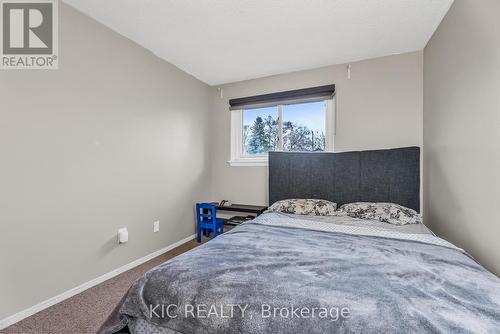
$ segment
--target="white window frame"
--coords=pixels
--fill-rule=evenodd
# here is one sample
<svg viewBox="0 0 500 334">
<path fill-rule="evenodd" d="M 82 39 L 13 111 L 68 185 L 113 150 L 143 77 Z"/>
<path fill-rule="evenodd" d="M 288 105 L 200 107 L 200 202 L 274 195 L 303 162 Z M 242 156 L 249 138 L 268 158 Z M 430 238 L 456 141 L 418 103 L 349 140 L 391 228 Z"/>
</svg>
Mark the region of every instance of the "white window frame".
<svg viewBox="0 0 500 334">
<path fill-rule="evenodd" d="M 230 166 L 268 166 L 268 154 L 260 155 L 245 155 L 243 152 L 243 110 L 231 110 L 231 125 L 230 129 L 231 151 L 230 159 L 228 162 Z M 336 97 L 332 99 L 325 100 L 325 135 L 326 143 L 325 152 L 334 152 L 334 142 L 336 122 Z M 282 140 L 283 136 L 282 131 L 282 121 L 283 105 L 281 104 L 276 106 L 278 107 L 278 123 L 280 136 L 278 146 L 280 151 L 283 150 L 283 145 Z"/>
</svg>

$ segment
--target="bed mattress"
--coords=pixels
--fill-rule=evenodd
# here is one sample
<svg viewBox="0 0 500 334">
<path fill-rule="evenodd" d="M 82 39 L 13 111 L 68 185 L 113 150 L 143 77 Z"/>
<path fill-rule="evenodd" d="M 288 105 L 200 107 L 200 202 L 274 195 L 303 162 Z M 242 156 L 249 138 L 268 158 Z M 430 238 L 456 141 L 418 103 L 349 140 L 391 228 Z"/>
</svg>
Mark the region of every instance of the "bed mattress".
<svg viewBox="0 0 500 334">
<path fill-rule="evenodd" d="M 224 234 L 149 271 L 135 283 L 101 329 L 99 333 L 115 333 L 127 328 L 133 333 L 380 333 L 494 333 L 500 328 L 500 279 L 485 269 L 464 251 L 448 242 L 435 236 L 424 226 L 394 226 L 389 224 L 343 217 L 309 217 L 267 213 Z"/>
</svg>

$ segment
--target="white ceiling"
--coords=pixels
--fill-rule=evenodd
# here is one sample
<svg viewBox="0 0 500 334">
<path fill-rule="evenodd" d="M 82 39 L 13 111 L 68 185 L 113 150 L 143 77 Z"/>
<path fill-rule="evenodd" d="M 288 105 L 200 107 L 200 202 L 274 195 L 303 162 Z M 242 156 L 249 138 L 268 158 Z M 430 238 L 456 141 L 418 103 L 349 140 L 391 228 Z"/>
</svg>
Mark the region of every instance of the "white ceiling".
<svg viewBox="0 0 500 334">
<path fill-rule="evenodd" d="M 407 52 L 423 49 L 454 0 L 200 0 L 63 0 L 67 3 L 121 34 L 150 50 L 155 54 L 210 85 L 215 85 L 306 69 Z"/>
</svg>

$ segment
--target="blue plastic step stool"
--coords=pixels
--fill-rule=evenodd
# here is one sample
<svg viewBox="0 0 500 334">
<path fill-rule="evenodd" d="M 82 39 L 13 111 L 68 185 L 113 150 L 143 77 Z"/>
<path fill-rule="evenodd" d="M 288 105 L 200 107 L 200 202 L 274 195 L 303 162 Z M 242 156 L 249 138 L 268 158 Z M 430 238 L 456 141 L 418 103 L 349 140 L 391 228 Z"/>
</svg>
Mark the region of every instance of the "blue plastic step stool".
<svg viewBox="0 0 500 334">
<path fill-rule="evenodd" d="M 197 203 L 196 206 L 197 228 L 197 241 L 201 243 L 201 234 L 203 229 L 206 233 L 207 236 L 209 232 L 213 232 L 213 237 L 223 233 L 224 220 L 216 217 L 216 206 L 211 203 Z"/>
</svg>

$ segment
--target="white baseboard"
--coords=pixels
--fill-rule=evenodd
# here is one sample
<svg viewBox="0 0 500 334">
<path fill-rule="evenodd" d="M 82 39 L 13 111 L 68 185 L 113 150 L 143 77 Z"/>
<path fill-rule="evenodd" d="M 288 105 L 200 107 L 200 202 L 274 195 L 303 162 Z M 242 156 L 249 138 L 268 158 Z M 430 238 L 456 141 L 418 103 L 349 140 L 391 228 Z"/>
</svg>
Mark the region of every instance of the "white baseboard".
<svg viewBox="0 0 500 334">
<path fill-rule="evenodd" d="M 99 284 L 122 273 L 146 262 L 195 238 L 195 233 L 177 242 L 152 253 L 134 261 L 96 278 L 64 292 L 58 295 L 48 299 L 31 307 L 6 318 L 0 320 L 0 330 L 5 328 L 39 312 L 47 308 L 63 301 L 94 286 Z"/>
</svg>

